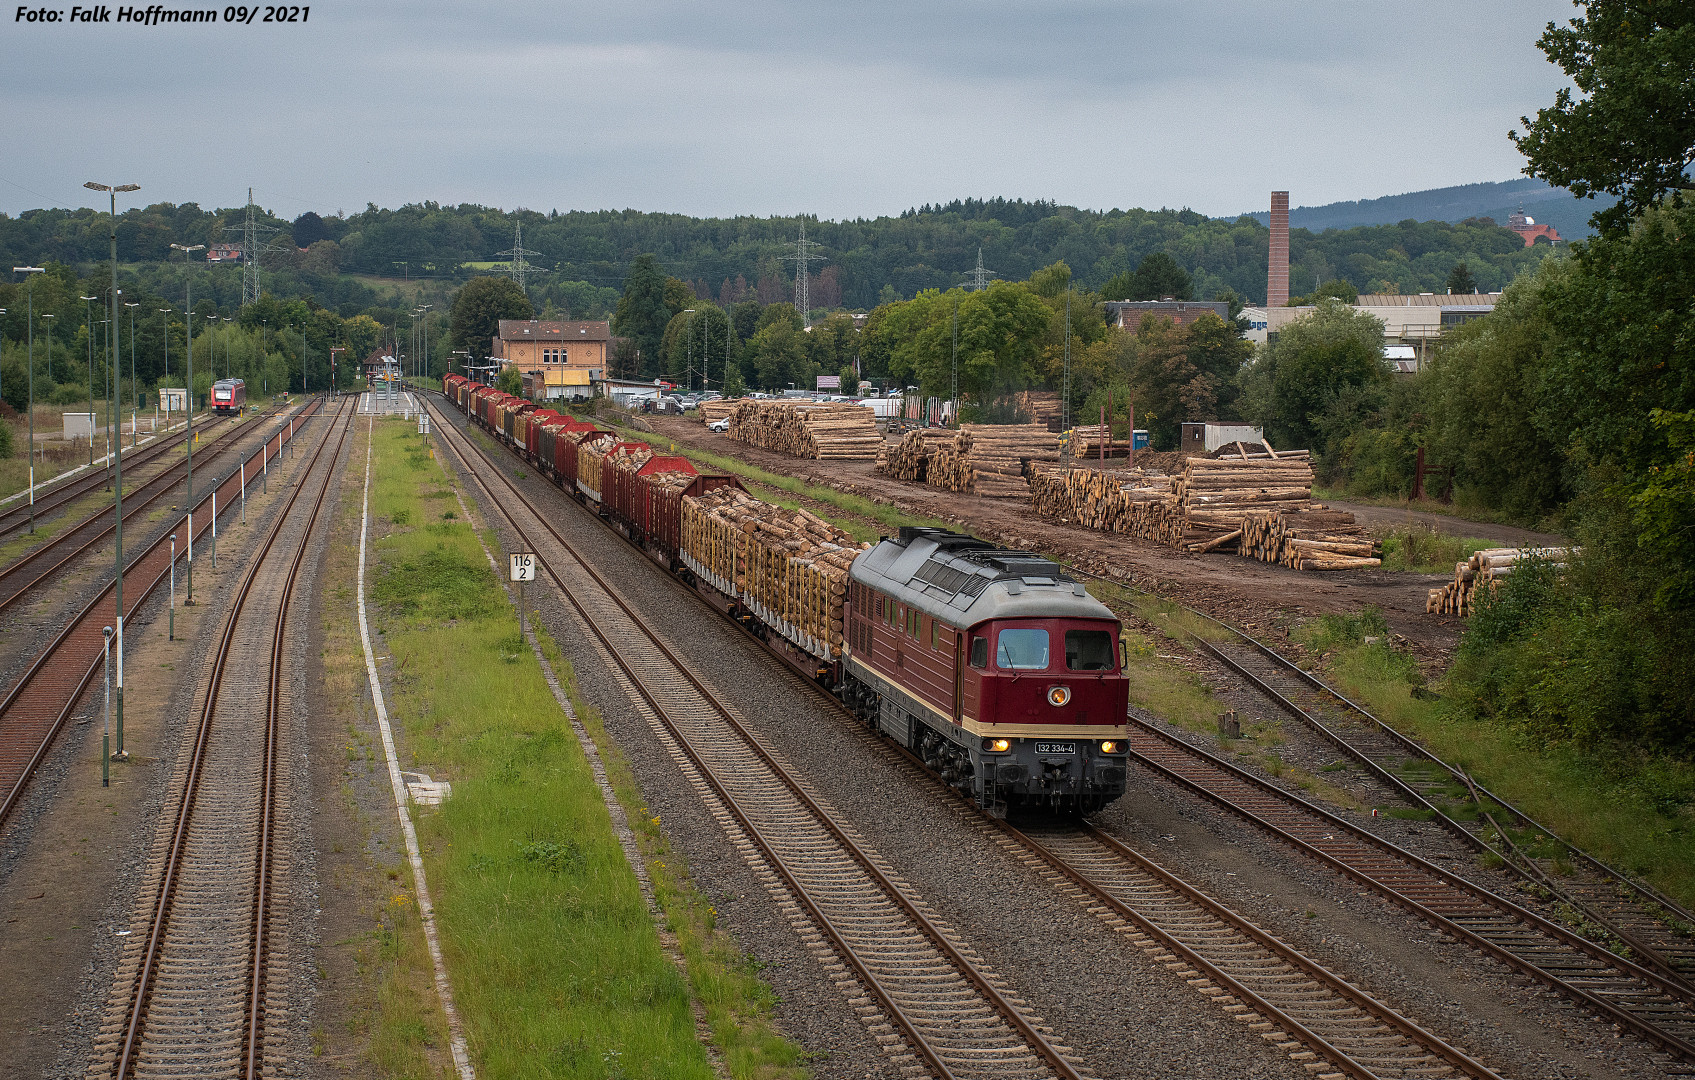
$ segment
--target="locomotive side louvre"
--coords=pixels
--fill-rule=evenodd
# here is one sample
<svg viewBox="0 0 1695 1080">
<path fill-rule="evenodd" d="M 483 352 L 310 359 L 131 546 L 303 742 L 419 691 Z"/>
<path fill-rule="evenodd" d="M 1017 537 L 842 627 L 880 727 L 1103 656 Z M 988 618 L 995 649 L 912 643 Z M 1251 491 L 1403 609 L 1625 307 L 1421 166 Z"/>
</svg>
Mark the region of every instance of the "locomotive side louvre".
<svg viewBox="0 0 1695 1080">
<path fill-rule="evenodd" d="M 887 538 L 853 563 L 848 646 L 838 693 L 865 721 L 912 750 L 948 782 L 995 813 L 1023 804 L 1091 813 L 1124 794 L 1127 682 L 1119 666 L 1118 619 L 1051 561 L 933 528 L 902 528 L 899 538 Z"/>
</svg>

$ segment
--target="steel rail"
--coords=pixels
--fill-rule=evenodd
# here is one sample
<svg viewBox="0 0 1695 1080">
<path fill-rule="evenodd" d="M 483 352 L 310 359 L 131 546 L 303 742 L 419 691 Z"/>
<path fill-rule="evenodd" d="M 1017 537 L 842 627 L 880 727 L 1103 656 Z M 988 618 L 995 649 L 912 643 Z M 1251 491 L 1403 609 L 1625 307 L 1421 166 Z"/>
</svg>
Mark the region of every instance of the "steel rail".
<svg viewBox="0 0 1695 1080">
<path fill-rule="evenodd" d="M 0 826 L 4 825 L 21 798 L 26 785 L 44 759 L 102 662 L 101 627 L 112 621 L 113 584 L 109 582 L 62 629 L 0 699 L 0 784 L 10 782 L 0 795 Z M 171 573 L 170 538 L 189 515 L 186 510 L 169 529 L 163 530 L 152 543 L 129 558 L 123 574 L 127 585 L 134 574 L 142 580 L 132 584 L 131 614 L 138 610 Z M 195 509 L 206 506 L 216 494 L 226 495 L 240 488 L 239 472 L 232 472 L 209 489 Z M 290 440 L 284 425 L 266 443 L 276 442 L 278 452 Z M 194 535 L 203 535 L 213 526 L 208 516 L 203 514 Z M 295 421 L 302 421 L 317 411 L 320 401 L 314 400 Z M 235 500 L 224 497 L 220 513 L 228 513 Z M 186 548 L 176 552 L 179 560 L 186 557 Z"/>
<path fill-rule="evenodd" d="M 1355 987 L 1271 933 L 1264 930 L 1092 824 L 1081 823 L 1078 833 L 1183 897 L 1190 904 L 1218 920 L 1403 1037 L 1446 1061 L 1450 1066 L 1478 1080 L 1502 1080 L 1496 1072 L 1372 996 Z M 1189 946 L 1106 889 L 1031 834 L 1004 821 L 990 818 L 991 823 L 1090 895 L 1213 979 L 1230 988 L 1232 995 L 1299 1036 L 1300 1041 L 1326 1055 L 1339 1069 L 1358 1080 L 1376 1080 L 1379 1075 L 1349 1052 L 1231 974 L 1229 970 Z"/>
<path fill-rule="evenodd" d="M 172 837 L 150 922 L 146 947 L 135 980 L 114 1078 L 127 1080 L 146 1021 L 148 1002 L 187 841 L 226 664 L 251 588 L 305 485 L 297 483 L 276 517 L 259 550 L 253 555 L 232 600 L 214 655 L 182 794 L 175 815 Z M 308 522 L 306 536 L 315 520 L 335 471 L 333 467 L 352 425 L 352 415 L 344 405 L 341 410 L 342 430 Z M 268 803 L 273 797 L 274 759 L 268 731 L 264 798 Z M 255 964 L 262 958 L 264 908 L 256 909 Z M 302 479 L 311 474 L 330 442 L 327 430 L 302 474 Z M 258 1013 L 263 984 L 256 970 L 249 1013 Z M 276 706 L 277 665 L 274 651 L 268 710 Z M 260 851 L 255 872 L 269 871 L 268 852 Z M 303 537 L 291 569 L 291 582 L 307 545 Z M 249 1067 L 246 1076 L 255 1077 L 251 1044 L 243 1056 Z M 249 1039 L 257 1029 L 255 1016 L 248 1027 Z"/>
<path fill-rule="evenodd" d="M 1083 826 L 1092 839 L 1145 872 L 1347 1002 L 1460 1071 L 1479 1080 L 1501 1080 L 1494 1071 L 1341 978 L 1288 945 L 1092 826 Z M 1306 1046 L 1316 1049 L 1346 1074 L 1360 1080 L 1374 1080 L 1378 1075 L 1348 1052 L 1165 931 L 1023 831 L 987 814 L 949 788 L 941 794 L 957 801 L 967 814 L 1000 832 L 1108 908 L 1223 985 L 1258 1014 L 1274 1019 Z M 909 750 L 876 737 L 867 743 L 889 753 L 915 775 L 930 783 L 935 779 Z M 801 680 L 818 700 L 847 721 L 851 730 L 866 737 L 865 727 L 840 701 L 813 682 Z M 666 581 L 698 602 L 701 598 L 666 575 Z M 759 640 L 744 624 L 735 623 L 753 641 Z M 520 495 L 539 519 L 546 522 L 528 499 Z M 509 489 L 514 486 L 501 474 Z"/>
<path fill-rule="evenodd" d="M 107 472 L 103 469 L 77 478 L 43 493 L 38 483 L 33 515 L 37 520 L 107 482 Z M 123 458 L 124 467 L 132 468 L 150 463 L 161 455 L 181 446 L 177 433 L 173 432 L 159 442 L 137 450 L 132 448 Z M 32 509 L 28 502 L 26 487 L 25 502 L 0 514 L 0 540 L 29 524 Z M 190 434 L 199 434 L 227 421 L 226 417 L 205 417 Z"/>
<path fill-rule="evenodd" d="M 620 594 L 555 527 L 524 493 L 479 450 L 479 454 L 506 487 L 604 593 L 737 736 L 878 887 L 1048 1066 L 1066 1080 L 1082 1080 L 1074 1066 L 1008 1001 L 886 875 L 830 814 L 816 801 L 673 651 Z M 756 822 L 695 748 L 682 728 L 629 664 L 622 651 L 545 558 L 537 558 L 648 705 L 663 722 L 705 780 L 750 836 L 793 894 L 903 1032 L 912 1047 L 939 1078 L 954 1075 L 911 1018 L 859 956 L 838 927 L 823 912 Z M 536 547 L 523 527 L 502 506 L 501 513 L 526 544 Z M 451 448 L 487 492 L 486 483 L 457 447 Z M 490 491 L 491 505 L 501 506 Z M 459 434 L 449 423 L 441 428 Z"/>
<path fill-rule="evenodd" d="M 1270 831 L 1311 856 L 1385 896 L 1468 944 L 1674 1054 L 1695 1060 L 1694 1044 L 1516 955 L 1379 880 L 1270 823 L 1249 810 L 1140 755 L 1135 755 L 1154 771 Z M 1176 741 L 1183 752 L 1201 755 L 1245 782 L 1299 806 L 1323 819 L 1328 827 L 1339 828 L 1500 910 L 1511 918 L 1528 924 L 1561 944 L 1673 998 L 1688 999 L 1688 990 L 1682 976 L 1638 965 L 1547 920 L 1501 896 L 1447 872 L 1390 843 L 1194 747 Z M 1135 588 L 1119 581 L 1073 567 L 1074 571 L 1121 588 Z M 1193 613 L 1248 641 L 1254 639 L 1200 612 Z M 1164 733 L 1131 717 L 1131 725 L 1168 740 Z M 1371 716 L 1349 701 L 1351 707 Z"/>
<path fill-rule="evenodd" d="M 1186 757 L 1225 780 L 1243 784 L 1329 829 L 1345 832 L 1351 840 L 1368 846 L 1448 888 L 1497 910 L 1499 917 L 1509 919 L 1678 1002 L 1690 1023 L 1695 1026 L 1695 1013 L 1679 985 L 1513 903 L 1353 824 L 1132 716 L 1131 756 L 1149 770 L 1247 820 L 1311 858 L 1374 891 L 1473 948 L 1542 983 L 1651 1042 L 1688 1059 L 1695 1060 L 1695 1044 L 1513 952 L 1364 868 L 1298 835 L 1233 797 L 1152 757 L 1145 742 L 1138 748 L 1137 735 L 1158 739 L 1162 747 Z"/>
<path fill-rule="evenodd" d="M 0 571 L 0 612 L 4 611 L 57 572 L 101 543 L 114 532 L 113 507 L 109 504 L 18 557 Z M 125 524 L 140 516 L 181 482 L 184 470 L 173 464 L 158 475 L 138 484 L 133 492 L 127 493 L 124 517 Z M 242 427 L 232 427 L 217 436 L 202 452 L 209 453 L 207 465 L 234 449 L 234 439 L 245 433 Z M 61 548 L 66 548 L 51 565 L 42 566 Z M 77 534 L 98 528 L 78 543 Z"/>
<path fill-rule="evenodd" d="M 1387 723 L 1327 683 L 1255 637 L 1204 612 L 1179 604 L 1183 609 L 1218 627 L 1235 641 L 1359 717 L 1374 732 L 1392 743 L 1408 756 L 1428 761 L 1471 790 L 1481 811 L 1486 798 L 1535 831 L 1554 841 L 1575 861 L 1606 882 L 1624 887 L 1643 902 L 1642 916 L 1675 933 L 1682 933 L 1658 911 L 1685 925 L 1695 925 L 1695 912 L 1649 885 L 1604 862 L 1570 842 L 1470 776 Z M 1510 848 L 1504 853 L 1425 798 L 1422 793 L 1383 768 L 1367 751 L 1303 708 L 1211 643 L 1193 634 L 1185 634 L 1208 654 L 1245 678 L 1284 709 L 1417 808 L 1431 812 L 1443 827 L 1476 851 L 1497 856 L 1511 872 L 1525 880 L 1561 893 L 1561 898 L 1641 954 L 1646 962 L 1695 993 L 1695 983 L 1659 949 L 1595 908 L 1594 904 L 1523 864 L 1531 860 L 1512 858 L 1511 839 L 1502 834 L 1503 843 Z M 1065 563 L 1074 572 L 1119 588 L 1154 596 L 1159 594 Z"/>
</svg>

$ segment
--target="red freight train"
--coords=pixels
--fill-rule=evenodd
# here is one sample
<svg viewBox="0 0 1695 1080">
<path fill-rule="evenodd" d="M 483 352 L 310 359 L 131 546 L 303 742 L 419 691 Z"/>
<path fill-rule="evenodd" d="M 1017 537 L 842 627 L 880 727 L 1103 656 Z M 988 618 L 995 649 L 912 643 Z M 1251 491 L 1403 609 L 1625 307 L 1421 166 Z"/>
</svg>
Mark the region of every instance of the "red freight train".
<svg viewBox="0 0 1695 1080">
<path fill-rule="evenodd" d="M 655 454 L 644 444 L 622 442 L 616 434 L 451 375 L 444 381 L 444 395 L 548 478 L 600 516 L 661 566 L 678 575 L 796 668 L 829 689 L 868 724 L 912 750 L 945 781 L 995 813 L 1020 805 L 1092 813 L 1126 791 L 1127 685 L 1116 617 L 1052 561 L 941 530 L 909 527 L 860 553 L 852 562 L 838 648 L 815 642 L 809 646 L 761 618 L 751 595 L 737 595 L 734 583 L 697 574 L 681 527 L 685 501 L 722 487 L 742 487 L 734 477 L 700 474 L 687 458 Z"/>
</svg>

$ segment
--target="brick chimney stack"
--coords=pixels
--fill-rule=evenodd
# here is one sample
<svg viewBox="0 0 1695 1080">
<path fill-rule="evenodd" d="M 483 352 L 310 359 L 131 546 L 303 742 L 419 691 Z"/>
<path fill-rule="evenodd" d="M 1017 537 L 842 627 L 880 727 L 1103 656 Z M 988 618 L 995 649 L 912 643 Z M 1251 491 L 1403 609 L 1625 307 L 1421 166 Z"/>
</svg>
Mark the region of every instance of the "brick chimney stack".
<svg viewBox="0 0 1695 1080">
<path fill-rule="evenodd" d="M 1273 191 L 1271 195 L 1267 307 L 1284 307 L 1289 299 L 1289 191 Z"/>
</svg>

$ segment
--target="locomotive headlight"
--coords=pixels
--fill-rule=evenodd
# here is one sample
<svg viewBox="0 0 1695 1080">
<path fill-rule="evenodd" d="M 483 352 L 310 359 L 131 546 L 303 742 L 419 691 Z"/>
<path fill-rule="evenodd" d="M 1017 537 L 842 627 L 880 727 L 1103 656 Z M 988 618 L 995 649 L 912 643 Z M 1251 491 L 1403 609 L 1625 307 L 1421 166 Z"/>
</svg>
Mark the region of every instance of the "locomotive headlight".
<svg viewBox="0 0 1695 1080">
<path fill-rule="evenodd" d="M 992 752 L 1007 752 L 1010 748 L 1010 739 L 999 738 L 997 739 L 983 739 L 983 749 Z"/>
<path fill-rule="evenodd" d="M 1113 754 L 1123 751 L 1123 745 L 1117 741 L 1107 740 L 1100 743 L 1100 749 L 1103 754 Z"/>
<path fill-rule="evenodd" d="M 1047 698 L 1051 706 L 1061 707 L 1067 704 L 1071 699 L 1071 691 L 1069 687 L 1063 686 L 1054 686 L 1048 691 Z"/>
</svg>

